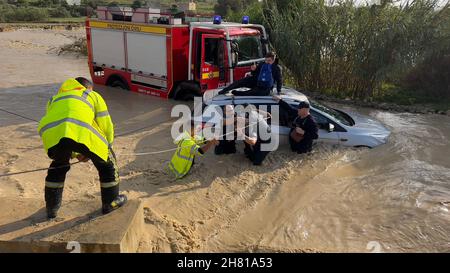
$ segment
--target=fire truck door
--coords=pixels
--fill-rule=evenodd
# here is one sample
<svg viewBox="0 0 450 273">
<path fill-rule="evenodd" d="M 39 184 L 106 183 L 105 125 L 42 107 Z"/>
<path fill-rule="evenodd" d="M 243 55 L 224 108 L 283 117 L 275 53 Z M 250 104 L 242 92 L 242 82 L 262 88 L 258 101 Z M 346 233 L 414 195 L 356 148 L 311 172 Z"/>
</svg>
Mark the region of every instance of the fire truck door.
<svg viewBox="0 0 450 273">
<path fill-rule="evenodd" d="M 227 72 L 225 62 L 225 41 L 222 37 L 218 35 L 208 34 L 204 34 L 202 37 L 202 54 L 201 63 L 200 84 L 203 91 L 210 89 L 214 89 L 225 85 L 227 76 L 226 74 Z"/>
</svg>

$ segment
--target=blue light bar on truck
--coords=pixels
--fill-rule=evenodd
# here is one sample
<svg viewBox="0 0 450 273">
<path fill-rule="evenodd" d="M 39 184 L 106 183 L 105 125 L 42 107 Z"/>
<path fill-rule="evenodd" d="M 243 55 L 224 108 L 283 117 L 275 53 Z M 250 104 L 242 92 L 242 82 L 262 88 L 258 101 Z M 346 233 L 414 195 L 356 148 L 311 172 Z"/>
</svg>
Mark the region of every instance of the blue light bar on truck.
<svg viewBox="0 0 450 273">
<path fill-rule="evenodd" d="M 242 24 L 249 24 L 250 19 L 249 16 L 243 16 L 242 19 Z"/>
<path fill-rule="evenodd" d="M 213 23 L 216 24 L 221 24 L 222 19 L 220 15 L 215 15 L 213 19 Z"/>
</svg>

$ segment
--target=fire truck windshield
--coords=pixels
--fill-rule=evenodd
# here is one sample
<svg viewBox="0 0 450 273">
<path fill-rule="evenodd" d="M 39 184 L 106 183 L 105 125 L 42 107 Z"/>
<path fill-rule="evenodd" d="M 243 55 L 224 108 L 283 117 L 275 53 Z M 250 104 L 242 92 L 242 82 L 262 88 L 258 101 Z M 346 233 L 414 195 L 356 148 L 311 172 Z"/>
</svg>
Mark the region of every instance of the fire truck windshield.
<svg viewBox="0 0 450 273">
<path fill-rule="evenodd" d="M 237 36 L 232 40 L 236 43 L 237 47 L 236 49 L 238 53 L 238 63 L 243 62 L 260 59 L 264 57 L 263 54 L 263 48 L 261 43 L 260 36 Z"/>
</svg>

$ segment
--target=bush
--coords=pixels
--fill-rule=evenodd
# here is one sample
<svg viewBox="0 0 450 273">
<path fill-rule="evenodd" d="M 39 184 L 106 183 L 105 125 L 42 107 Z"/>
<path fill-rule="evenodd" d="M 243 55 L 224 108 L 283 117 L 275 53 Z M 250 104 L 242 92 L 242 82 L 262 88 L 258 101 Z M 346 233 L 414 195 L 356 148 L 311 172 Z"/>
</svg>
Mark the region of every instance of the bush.
<svg viewBox="0 0 450 273">
<path fill-rule="evenodd" d="M 284 64 L 294 77 L 298 87 L 312 91 L 325 91 L 353 98 L 367 98 L 381 95 L 383 83 L 400 84 L 407 73 L 413 69 L 420 69 L 417 65 L 427 61 L 432 66 L 437 66 L 441 68 L 432 70 L 423 63 L 421 72 L 416 72 L 415 82 L 417 87 L 428 85 L 430 90 L 437 87 L 433 84 L 448 76 L 448 67 L 444 58 L 433 57 L 440 45 L 449 45 L 450 28 L 449 3 L 439 9 L 437 0 L 418 0 L 402 5 L 393 5 L 386 1 L 379 5 L 357 6 L 354 1 L 348 0 L 339 1 L 331 6 L 325 4 L 326 1 L 306 0 L 272 0 L 262 11 L 273 45 Z M 445 81 L 441 85 L 445 87 Z M 423 73 L 425 69 L 428 73 Z"/>
<path fill-rule="evenodd" d="M 224 16 L 228 16 L 234 13 L 238 13 L 257 2 L 256 0 L 248 0 L 244 1 L 236 0 L 218 0 L 214 7 L 214 12 L 217 14 Z"/>
<path fill-rule="evenodd" d="M 438 101 L 441 99 L 450 99 L 450 50 L 443 52 L 439 52 L 428 57 L 422 62 L 415 67 L 403 78 L 402 85 L 404 89 L 415 91 L 416 94 L 429 98 L 430 101 Z"/>
<path fill-rule="evenodd" d="M 1 23 L 8 22 L 9 14 L 12 13 L 13 6 L 6 4 L 0 6 L 0 21 Z"/>
<path fill-rule="evenodd" d="M 264 24 L 263 8 L 262 4 L 257 2 L 250 5 L 242 10 L 238 12 L 230 12 L 227 17 L 228 21 L 233 22 L 241 22 L 242 18 L 242 16 L 246 15 L 250 17 L 250 22 L 254 24 Z"/>
<path fill-rule="evenodd" d="M 47 9 L 31 7 L 21 8 L 23 7 L 12 7 L 14 8 L 7 9 L 4 14 L 3 13 L 5 22 L 33 22 L 44 21 L 48 19 L 49 15 Z"/>
<path fill-rule="evenodd" d="M 62 8 L 57 8 L 49 9 L 49 16 L 53 18 L 64 18 L 71 17 L 71 13 L 65 8 L 61 7 Z"/>
</svg>

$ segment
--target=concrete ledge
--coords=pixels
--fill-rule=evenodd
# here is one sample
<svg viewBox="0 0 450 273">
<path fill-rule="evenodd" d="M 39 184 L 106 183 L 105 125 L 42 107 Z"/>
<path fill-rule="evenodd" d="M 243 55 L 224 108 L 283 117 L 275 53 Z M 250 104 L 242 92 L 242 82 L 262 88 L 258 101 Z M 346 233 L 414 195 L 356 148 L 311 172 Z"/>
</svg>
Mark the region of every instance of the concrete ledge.
<svg viewBox="0 0 450 273">
<path fill-rule="evenodd" d="M 74 201 L 64 202 L 56 219 L 50 221 L 46 219 L 45 205 L 43 200 L 0 198 L 0 253 L 11 252 L 51 252 L 64 253 L 78 251 L 83 253 L 90 252 L 136 252 L 143 232 L 143 210 L 140 200 L 131 200 L 123 207 L 107 215 L 102 215 L 100 209 L 100 201 Z"/>
</svg>

